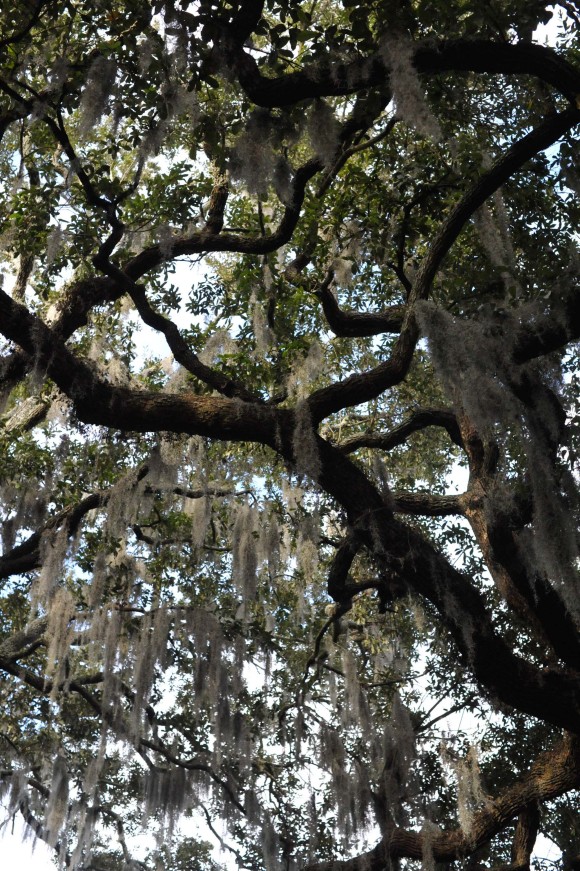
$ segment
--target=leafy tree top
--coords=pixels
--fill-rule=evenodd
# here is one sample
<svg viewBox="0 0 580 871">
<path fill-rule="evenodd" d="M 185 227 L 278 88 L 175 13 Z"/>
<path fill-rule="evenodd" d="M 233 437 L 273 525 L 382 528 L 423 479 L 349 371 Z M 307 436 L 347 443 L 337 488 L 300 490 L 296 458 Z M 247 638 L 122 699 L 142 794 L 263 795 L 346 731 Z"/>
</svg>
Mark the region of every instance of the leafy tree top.
<svg viewBox="0 0 580 871">
<path fill-rule="evenodd" d="M 0 556 L 0 779 L 8 818 L 19 813 L 65 869 L 197 871 L 232 867 L 313 871 L 461 868 L 524 871 L 551 867 L 534 849 L 539 832 L 556 843 L 567 870 L 580 863 L 580 832 L 572 810 L 580 779 L 580 623 L 577 466 L 578 223 L 579 13 L 576 4 L 453 2 L 187 2 L 40 0 L 13 3 L 0 11 L 0 320 L 1 348 Z M 560 17 L 553 48 L 533 41 L 538 25 Z"/>
</svg>

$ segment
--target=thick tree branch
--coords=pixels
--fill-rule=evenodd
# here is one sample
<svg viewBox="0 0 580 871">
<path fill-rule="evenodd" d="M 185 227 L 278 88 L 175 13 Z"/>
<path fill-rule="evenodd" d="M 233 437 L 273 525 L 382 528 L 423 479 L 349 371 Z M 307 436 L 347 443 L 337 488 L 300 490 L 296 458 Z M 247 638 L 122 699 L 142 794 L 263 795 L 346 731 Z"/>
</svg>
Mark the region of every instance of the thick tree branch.
<svg viewBox="0 0 580 871">
<path fill-rule="evenodd" d="M 131 280 L 136 280 L 165 261 L 180 257 L 206 253 L 229 252 L 244 254 L 263 255 L 277 250 L 291 240 L 298 221 L 308 181 L 324 167 L 318 159 L 313 159 L 296 171 L 292 184 L 292 203 L 286 206 L 283 217 L 275 232 L 268 235 L 251 237 L 222 232 L 218 234 L 208 235 L 207 231 L 203 230 L 192 235 L 174 240 L 169 256 L 159 245 L 150 246 L 130 260 L 125 266 L 124 270 Z"/>
<path fill-rule="evenodd" d="M 423 261 L 409 297 L 401 332 L 390 358 L 373 369 L 366 372 L 353 375 L 346 379 L 314 392 L 308 400 L 312 418 L 317 423 L 331 414 L 348 407 L 372 400 L 385 390 L 398 384 L 407 374 L 419 335 L 415 317 L 415 304 L 428 297 L 433 282 L 444 259 L 469 219 L 479 207 L 534 155 L 550 146 L 566 132 L 580 122 L 580 109 L 572 108 L 557 115 L 548 117 L 536 128 L 509 147 L 463 196 L 447 217 L 436 234 Z"/>
<path fill-rule="evenodd" d="M 464 501 L 465 513 L 484 556 L 497 588 L 504 600 L 561 660 L 578 673 L 580 660 L 580 639 L 576 622 L 568 604 L 563 600 L 557 585 L 550 581 L 526 555 L 520 536 L 523 528 L 533 520 L 533 507 L 531 496 L 508 499 L 504 493 L 498 505 L 495 499 L 497 464 L 495 460 L 495 446 L 485 445 L 466 415 L 462 414 L 459 418 L 470 467 L 469 489 Z"/>
<path fill-rule="evenodd" d="M 224 213 L 229 193 L 229 189 L 225 179 L 219 179 L 215 183 L 211 193 L 205 225 L 205 232 L 211 235 L 220 233 L 223 227 L 224 221 Z"/>
<path fill-rule="evenodd" d="M 43 535 L 58 528 L 65 522 L 68 536 L 74 535 L 83 517 L 89 512 L 100 506 L 105 505 L 108 499 L 108 493 L 102 492 L 89 495 L 76 505 L 62 510 L 51 518 L 38 530 L 33 533 L 25 540 L 0 557 L 0 579 L 5 579 L 11 576 L 28 572 L 38 568 L 41 562 L 40 549 Z"/>
<path fill-rule="evenodd" d="M 0 642 L 0 659 L 14 660 L 20 657 L 26 649 L 35 644 L 41 639 L 46 631 L 48 624 L 48 617 L 42 617 L 33 621 L 24 629 L 11 635 Z"/>
<path fill-rule="evenodd" d="M 464 515 L 465 511 L 463 495 L 448 495 L 425 492 L 404 492 L 394 491 L 392 495 L 395 513 L 410 515 L 437 516 Z"/>
<path fill-rule="evenodd" d="M 412 307 L 415 301 L 427 298 L 434 279 L 444 259 L 469 219 L 484 202 L 529 161 L 535 155 L 551 146 L 569 130 L 580 123 L 580 109 L 574 106 L 561 113 L 548 116 L 534 129 L 511 145 L 503 154 L 498 157 L 489 170 L 482 175 L 463 196 L 440 227 L 422 263 L 410 296 L 408 314 L 409 319 L 413 316 Z"/>
<path fill-rule="evenodd" d="M 313 863 L 304 866 L 303 871 L 383 871 L 396 858 L 422 859 L 430 849 L 436 861 L 445 862 L 458 860 L 489 842 L 496 834 L 504 829 L 519 815 L 514 844 L 512 871 L 523 871 L 537 828 L 537 802 L 551 799 L 580 786 L 580 749 L 577 738 L 567 737 L 559 746 L 541 755 L 526 775 L 476 814 L 469 832 L 457 829 L 434 836 L 427 847 L 424 834 L 397 828 L 369 852 L 352 859 Z"/>
<path fill-rule="evenodd" d="M 334 554 L 328 574 L 327 587 L 328 594 L 339 604 L 349 604 L 353 593 L 349 588 L 353 586 L 349 581 L 349 573 L 355 558 L 361 547 L 362 543 L 355 534 L 349 534 L 341 543 Z"/>
<path fill-rule="evenodd" d="M 576 675 L 553 669 L 540 669 L 516 654 L 493 626 L 484 598 L 464 574 L 458 571 L 417 532 L 394 519 L 391 507 L 387 505 L 366 476 L 335 448 L 319 438 L 318 443 L 322 467 L 318 483 L 345 508 L 351 525 L 379 560 L 383 560 L 387 574 L 395 568 L 397 576 L 416 594 L 429 600 L 435 607 L 477 680 L 494 696 L 515 708 L 574 732 L 580 732 L 580 681 Z"/>
<path fill-rule="evenodd" d="M 513 840 L 511 853 L 512 867 L 515 871 L 529 871 L 530 865 L 530 859 L 538 833 L 540 822 L 540 816 L 538 800 L 534 800 L 519 813 Z"/>
<path fill-rule="evenodd" d="M 51 325 L 54 332 L 65 342 L 78 328 L 86 325 L 90 310 L 101 303 L 114 301 L 124 294 L 124 289 L 109 279 L 95 276 L 95 277 L 72 282 L 63 292 L 56 306 L 55 317 Z M 0 360 L 0 382 L 3 390 L 8 394 L 27 373 L 31 364 L 31 358 L 19 348 Z"/>
<path fill-rule="evenodd" d="M 406 442 L 409 436 L 414 433 L 425 429 L 431 426 L 441 427 L 445 429 L 454 443 L 461 447 L 462 443 L 461 434 L 455 413 L 451 408 L 434 407 L 430 408 L 420 408 L 411 413 L 409 417 L 399 425 L 387 433 L 365 434 L 355 436 L 337 446 L 347 455 L 361 448 L 373 448 L 388 451 Z"/>
<path fill-rule="evenodd" d="M 333 332 L 340 337 L 361 337 L 377 335 L 387 332 L 398 332 L 402 325 L 405 309 L 405 305 L 394 305 L 381 312 L 369 312 L 347 311 L 342 310 L 330 287 L 332 273 L 329 280 L 322 283 L 320 287 L 313 291 L 320 301 L 327 321 Z"/>
<path fill-rule="evenodd" d="M 183 338 L 178 328 L 170 319 L 155 311 L 149 303 L 146 296 L 145 288 L 132 282 L 126 277 L 127 290 L 143 322 L 155 330 L 163 334 L 176 361 L 202 382 L 225 396 L 238 398 L 248 402 L 263 402 L 262 398 L 249 390 L 243 385 L 226 376 L 218 370 L 212 368 L 203 363 Z M 104 267 L 104 271 L 109 272 L 111 276 L 119 274 L 119 270 Z M 121 283 L 121 275 L 118 282 Z"/>
<path fill-rule="evenodd" d="M 264 4 L 263 0 L 243 0 L 238 5 L 238 9 L 232 17 L 231 24 L 229 28 L 230 32 L 238 42 L 240 46 L 244 45 L 256 28 L 262 16 Z"/>
<path fill-rule="evenodd" d="M 237 40 L 229 34 L 224 46 L 228 60 L 246 93 L 254 104 L 267 108 L 282 107 L 302 100 L 330 96 L 348 95 L 384 82 L 389 73 L 389 68 L 381 52 L 349 62 L 330 58 L 326 61 L 279 77 L 267 77 L 262 75 L 254 58 L 242 50 Z M 418 72 L 425 75 L 454 71 L 511 75 L 528 75 L 536 77 L 557 89 L 573 103 L 580 92 L 580 73 L 552 49 L 528 43 L 511 44 L 480 40 L 463 39 L 414 46 L 413 62 Z"/>
<path fill-rule="evenodd" d="M 79 502 L 62 510 L 49 519 L 38 529 L 22 542 L 0 557 L 0 580 L 32 571 L 40 567 L 42 562 L 41 551 L 42 537 L 64 525 L 68 539 L 75 535 L 83 518 L 91 511 L 106 507 L 113 493 L 113 488 L 88 495 Z M 212 486 L 196 489 L 178 486 L 170 488 L 171 493 L 191 499 L 197 499 L 210 496 L 217 497 L 232 495 L 243 495 L 250 491 L 235 491 L 230 487 L 218 487 Z M 129 474 L 130 480 L 128 486 L 133 485 L 146 477 L 149 471 L 149 466 L 145 464 L 136 472 L 132 469 Z M 146 485 L 144 489 L 145 494 L 160 494 L 160 488 Z M 147 540 L 135 525 L 132 529 L 141 540 Z M 121 480 L 115 484 L 115 490 L 120 486 Z"/>
<path fill-rule="evenodd" d="M 316 437 L 321 463 L 320 485 L 344 506 L 355 529 L 364 531 L 369 546 L 387 560 L 387 572 L 395 560 L 400 575 L 413 591 L 432 602 L 483 686 L 513 707 L 568 729 L 580 731 L 580 684 L 574 677 L 555 671 L 542 672 L 514 654 L 493 628 L 481 594 L 416 532 L 398 522 L 367 478 L 338 450 Z M 0 309 L 5 331 L 29 353 L 39 355 L 39 361 L 62 390 L 70 396 L 80 417 L 87 422 L 134 431 L 169 430 L 239 441 L 256 441 L 273 447 L 294 463 L 294 418 L 291 412 L 223 398 L 147 393 L 112 387 L 97 379 L 91 370 L 56 341 L 48 328 L 21 306 L 0 290 Z"/>
<path fill-rule="evenodd" d="M 553 307 L 544 314 L 538 315 L 535 311 L 531 318 L 523 319 L 513 339 L 513 359 L 516 364 L 520 364 L 538 357 L 546 355 L 562 348 L 570 342 L 580 340 L 580 296 L 577 275 L 570 288 L 563 291 Z"/>
<path fill-rule="evenodd" d="M 98 378 L 90 366 L 75 357 L 43 322 L 0 290 L 0 316 L 4 335 L 18 344 L 73 402 L 78 415 L 83 421 L 130 431 L 170 430 L 238 441 L 257 441 L 273 445 L 275 441 L 275 417 L 273 409 L 254 403 L 245 403 L 240 400 L 190 394 L 169 394 L 132 390 L 128 388 L 115 387 Z"/>
</svg>

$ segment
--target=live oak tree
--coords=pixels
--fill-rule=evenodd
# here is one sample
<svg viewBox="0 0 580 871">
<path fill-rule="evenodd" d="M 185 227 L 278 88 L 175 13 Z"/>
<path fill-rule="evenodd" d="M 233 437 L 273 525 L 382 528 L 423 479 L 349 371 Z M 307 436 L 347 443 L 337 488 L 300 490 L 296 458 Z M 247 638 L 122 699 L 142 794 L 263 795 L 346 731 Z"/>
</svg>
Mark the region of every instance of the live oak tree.
<svg viewBox="0 0 580 871">
<path fill-rule="evenodd" d="M 308 1 L 18 0 L 0 12 L 0 183 L 2 384 L 1 473 L 0 773 L 6 819 L 18 815 L 68 869 L 302 869 L 312 871 L 413 868 L 546 869 L 556 864 L 532 855 L 539 832 L 556 844 L 564 868 L 580 868 L 580 834 L 574 792 L 580 785 L 580 621 L 577 466 L 578 280 L 580 69 L 577 4 L 512 0 Z M 551 20 L 552 48 L 534 41 L 538 25 Z"/>
</svg>

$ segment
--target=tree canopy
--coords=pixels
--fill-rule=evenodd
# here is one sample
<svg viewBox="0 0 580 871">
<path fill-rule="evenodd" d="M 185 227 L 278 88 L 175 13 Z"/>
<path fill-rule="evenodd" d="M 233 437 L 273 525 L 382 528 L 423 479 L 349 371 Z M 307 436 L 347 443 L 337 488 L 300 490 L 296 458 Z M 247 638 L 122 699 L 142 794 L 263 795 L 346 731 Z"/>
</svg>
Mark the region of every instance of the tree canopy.
<svg viewBox="0 0 580 871">
<path fill-rule="evenodd" d="M 580 827 L 575 807 L 580 779 L 580 613 L 578 516 L 579 158 L 580 87 L 579 7 L 573 2 L 442 0 L 238 0 L 16 0 L 0 10 L 0 378 L 2 401 L 0 468 L 0 776 L 6 819 L 19 815 L 66 869 L 197 871 L 238 867 L 254 871 L 529 870 L 555 867 L 535 844 L 553 843 L 568 871 L 580 868 Z M 559 19 L 549 48 L 535 38 L 538 26 Z"/>
</svg>

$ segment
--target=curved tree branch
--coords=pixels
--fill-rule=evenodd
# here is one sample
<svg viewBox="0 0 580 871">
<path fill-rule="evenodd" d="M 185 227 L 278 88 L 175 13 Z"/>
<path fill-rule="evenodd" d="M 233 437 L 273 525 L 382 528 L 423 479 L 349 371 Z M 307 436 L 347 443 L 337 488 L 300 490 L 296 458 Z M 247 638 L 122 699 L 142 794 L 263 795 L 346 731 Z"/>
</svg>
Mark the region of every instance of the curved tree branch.
<svg viewBox="0 0 580 871">
<path fill-rule="evenodd" d="M 479 207 L 534 155 L 550 146 L 566 132 L 580 122 L 580 110 L 574 107 L 556 115 L 548 117 L 536 128 L 509 147 L 463 196 L 447 217 L 436 234 L 422 263 L 410 294 L 400 334 L 390 358 L 373 369 L 363 373 L 358 373 L 312 393 L 308 399 L 312 418 L 317 424 L 326 417 L 347 407 L 372 400 L 385 390 L 398 384 L 407 374 L 419 335 L 415 314 L 415 303 L 428 297 L 433 282 L 444 259 L 469 219 Z"/>
<path fill-rule="evenodd" d="M 340 337 L 363 337 L 377 335 L 387 332 L 398 332 L 402 326 L 405 309 L 405 305 L 394 305 L 381 312 L 371 312 L 345 311 L 341 309 L 330 287 L 332 272 L 329 280 L 323 282 L 321 286 L 313 291 L 314 295 L 320 300 L 326 320 L 334 333 Z"/>
<path fill-rule="evenodd" d="M 353 527 L 364 532 L 367 545 L 387 558 L 387 572 L 394 559 L 399 567 L 398 572 L 410 588 L 433 603 L 480 683 L 508 704 L 570 730 L 580 730 L 580 685 L 575 677 L 553 670 L 543 672 L 513 653 L 508 643 L 498 636 L 491 623 L 483 598 L 466 577 L 456 570 L 415 531 L 399 523 L 366 477 L 337 449 L 315 436 L 321 467 L 318 483 L 345 507 Z M 72 400 L 79 416 L 87 422 L 133 431 L 169 430 L 220 438 L 226 440 L 260 442 L 273 448 L 295 463 L 293 438 L 295 420 L 292 412 L 229 399 L 181 394 L 173 395 L 134 391 L 109 385 L 97 379 L 90 368 L 59 343 L 49 329 L 22 306 L 0 291 L 0 315 L 3 319 L 3 329 L 29 353 L 35 354 L 57 384 Z"/>
<path fill-rule="evenodd" d="M 329 58 L 326 62 L 278 77 L 267 77 L 262 75 L 254 58 L 242 50 L 238 41 L 230 30 L 220 47 L 246 93 L 253 103 L 265 108 L 282 107 L 302 100 L 330 96 L 345 96 L 384 82 L 390 71 L 381 52 L 349 62 Z M 473 39 L 461 39 L 428 44 L 415 44 L 413 62 L 418 72 L 425 75 L 454 71 L 511 75 L 528 75 L 536 77 L 557 89 L 573 103 L 580 92 L 580 75 L 576 69 L 551 49 L 528 43 L 513 44 Z"/>
<path fill-rule="evenodd" d="M 427 843 L 423 834 L 395 827 L 391 834 L 370 851 L 352 859 L 307 864 L 302 871 L 383 871 L 396 858 L 422 859 L 431 850 L 435 861 L 448 862 L 457 860 L 489 842 L 494 835 L 506 828 L 515 817 L 519 816 L 514 843 L 512 871 L 524 869 L 537 829 L 537 802 L 548 800 L 580 786 L 580 749 L 577 738 L 567 737 L 560 745 L 540 756 L 526 775 L 475 814 L 470 830 L 466 832 L 456 829 L 436 835 Z"/>
<path fill-rule="evenodd" d="M 436 516 L 464 515 L 465 511 L 464 504 L 464 496 L 452 494 L 448 495 L 425 492 L 404 492 L 394 491 L 392 495 L 395 513 L 411 515 Z"/>
<path fill-rule="evenodd" d="M 417 409 L 402 423 L 387 433 L 365 434 L 353 437 L 337 445 L 345 454 L 349 454 L 361 448 L 375 448 L 387 451 L 405 443 L 411 434 L 425 429 L 430 426 L 442 427 L 447 431 L 452 441 L 461 448 L 463 444 L 460 431 L 455 413 L 451 408 L 431 407 Z"/>
</svg>

